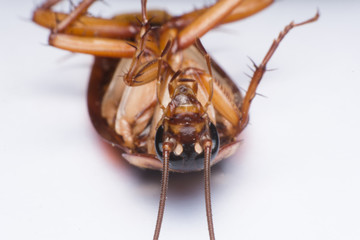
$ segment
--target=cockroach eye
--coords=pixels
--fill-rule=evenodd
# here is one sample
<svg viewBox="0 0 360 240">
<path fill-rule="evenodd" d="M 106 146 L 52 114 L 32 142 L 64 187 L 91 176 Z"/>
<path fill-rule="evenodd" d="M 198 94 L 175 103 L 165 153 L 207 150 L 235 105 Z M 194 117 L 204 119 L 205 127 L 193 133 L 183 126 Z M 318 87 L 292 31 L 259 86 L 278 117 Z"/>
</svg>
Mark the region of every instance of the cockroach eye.
<svg viewBox="0 0 360 240">
<path fill-rule="evenodd" d="M 195 150 L 196 146 L 196 143 L 192 143 L 188 144 L 179 143 L 182 147 L 182 152 L 178 155 L 173 152 L 170 153 L 170 158 L 169 162 L 170 168 L 180 172 L 189 171 L 199 171 L 204 169 L 204 150 L 199 153 Z M 163 162 L 163 151 L 162 146 L 163 148 L 164 134 L 164 127 L 161 125 L 157 130 L 155 137 L 155 147 L 158 158 Z M 219 149 L 219 138 L 217 130 L 214 124 L 210 123 L 209 127 L 210 135 L 212 142 L 211 161 L 216 156 Z"/>
</svg>

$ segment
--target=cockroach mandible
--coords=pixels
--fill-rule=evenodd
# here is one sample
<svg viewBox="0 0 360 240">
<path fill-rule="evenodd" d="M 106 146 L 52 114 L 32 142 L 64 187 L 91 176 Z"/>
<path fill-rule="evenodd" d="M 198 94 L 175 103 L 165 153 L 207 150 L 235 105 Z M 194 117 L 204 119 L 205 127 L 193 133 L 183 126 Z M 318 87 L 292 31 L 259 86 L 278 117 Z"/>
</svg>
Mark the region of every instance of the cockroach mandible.
<svg viewBox="0 0 360 240">
<path fill-rule="evenodd" d="M 281 41 L 292 28 L 318 20 L 318 13 L 312 18 L 300 23 L 289 23 L 274 41 L 260 65 L 254 65 L 255 71 L 244 97 L 236 86 L 217 64 L 211 61 L 199 38 L 216 26 L 241 19 L 251 15 L 267 7 L 274 0 L 220 0 L 211 6 L 172 18 L 166 11 L 146 11 L 146 0 L 141 0 L 141 13 L 116 15 L 112 20 L 86 16 L 87 9 L 97 0 L 83 0 L 68 14 L 55 12 L 51 8 L 62 0 L 48 0 L 34 11 L 33 22 L 51 29 L 49 44 L 69 51 L 96 55 L 88 90 L 88 107 L 92 122 L 99 134 L 106 140 L 123 151 L 122 156 L 132 164 L 142 168 L 162 170 L 162 182 L 158 216 L 153 238 L 158 240 L 164 211 L 169 171 L 186 172 L 204 170 L 205 180 L 205 195 L 207 219 L 210 239 L 215 239 L 212 217 L 210 194 L 210 166 L 229 156 L 238 148 L 239 142 L 237 138 L 248 122 L 250 104 L 256 94 L 256 90 L 266 70 L 266 66 Z"/>
</svg>

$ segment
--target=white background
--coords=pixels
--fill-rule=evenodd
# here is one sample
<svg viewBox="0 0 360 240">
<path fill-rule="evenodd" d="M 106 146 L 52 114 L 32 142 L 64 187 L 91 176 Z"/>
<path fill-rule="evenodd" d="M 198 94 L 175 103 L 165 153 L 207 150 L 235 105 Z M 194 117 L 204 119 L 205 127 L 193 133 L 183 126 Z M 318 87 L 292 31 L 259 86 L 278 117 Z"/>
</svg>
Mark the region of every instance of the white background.
<svg viewBox="0 0 360 240">
<path fill-rule="evenodd" d="M 275 36 L 292 20 L 303 20 L 313 16 L 319 7 L 321 14 L 320 21 L 294 30 L 284 39 L 268 66 L 277 70 L 266 73 L 258 91 L 268 97 L 256 97 L 251 108 L 251 123 L 243 134 L 244 143 L 236 155 L 213 169 L 212 182 L 213 215 L 217 239 L 261 240 L 266 239 L 286 240 L 291 239 L 342 239 L 351 240 L 360 239 L 360 156 L 359 152 L 360 120 L 359 108 L 360 98 L 360 3 L 356 1 L 299 1 L 281 0 L 261 13 L 242 21 L 214 30 L 203 38 L 203 44 L 213 57 L 241 87 L 246 88 L 248 79 L 243 72 L 250 73 L 246 65 L 250 64 L 249 57 L 260 63 Z M 86 89 L 93 57 L 79 54 L 72 54 L 46 46 L 48 31 L 30 22 L 30 16 L 36 5 L 33 1 L 8 1 L 2 4 L 0 30 L 0 239 L 63 239 L 151 239 L 155 225 L 160 189 L 160 173 L 138 169 L 121 160 L 102 142 L 91 125 L 86 109 Z M 169 194 L 160 239 L 208 239 L 204 201 L 202 174 L 170 175 Z M 109 16 L 116 12 L 139 11 L 140 1 L 108 1 L 108 6 L 97 2 L 91 10 L 95 15 Z M 157 6 L 176 15 L 194 8 L 191 1 L 149 1 L 149 8 Z M 197 0 L 195 6 L 200 7 L 209 1 Z"/>
</svg>

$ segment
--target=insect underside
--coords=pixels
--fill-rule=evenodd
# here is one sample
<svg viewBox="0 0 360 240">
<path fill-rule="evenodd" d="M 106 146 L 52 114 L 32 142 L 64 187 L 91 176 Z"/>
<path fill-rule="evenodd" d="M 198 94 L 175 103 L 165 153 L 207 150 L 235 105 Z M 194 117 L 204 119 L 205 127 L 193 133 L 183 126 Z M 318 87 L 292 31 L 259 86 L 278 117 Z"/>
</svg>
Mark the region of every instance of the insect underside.
<svg viewBox="0 0 360 240">
<path fill-rule="evenodd" d="M 141 14 L 123 14 L 107 19 L 86 16 L 87 10 L 96 0 L 83 0 L 68 14 L 54 12 L 51 8 L 61 0 L 48 0 L 34 11 L 33 21 L 52 30 L 49 39 L 49 44 L 70 51 L 96 55 L 88 90 L 88 107 L 92 122 L 98 133 L 107 141 L 122 151 L 122 156 L 133 165 L 143 168 L 162 170 L 162 182 L 158 216 L 153 239 L 158 239 L 164 212 L 169 171 L 181 172 L 200 171 L 204 170 L 205 180 L 205 197 L 208 226 L 210 239 L 215 239 L 210 198 L 210 167 L 235 152 L 239 145 L 238 136 L 248 123 L 250 104 L 256 94 L 256 90 L 266 70 L 266 65 L 283 38 L 292 28 L 315 21 L 319 16 L 318 12 L 312 19 L 296 24 L 292 22 L 284 29 L 274 41 L 264 59 L 258 66 L 254 64 L 254 73 L 246 93 L 242 95 L 236 85 L 216 63 L 212 61 L 198 38 L 217 25 L 238 20 L 258 12 L 271 4 L 273 0 L 221 0 L 210 6 L 174 18 L 162 10 L 146 11 L 146 0 L 141 1 Z"/>
</svg>

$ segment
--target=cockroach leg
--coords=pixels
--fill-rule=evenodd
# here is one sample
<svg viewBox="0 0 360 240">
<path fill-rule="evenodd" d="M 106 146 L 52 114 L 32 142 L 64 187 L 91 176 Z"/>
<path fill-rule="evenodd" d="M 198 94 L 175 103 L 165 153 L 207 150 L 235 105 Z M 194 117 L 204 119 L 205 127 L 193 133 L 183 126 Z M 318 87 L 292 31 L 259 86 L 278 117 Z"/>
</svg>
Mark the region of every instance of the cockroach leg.
<svg viewBox="0 0 360 240">
<path fill-rule="evenodd" d="M 169 174 L 169 168 L 170 152 L 171 152 L 173 148 L 170 143 L 164 143 L 163 146 L 163 168 L 162 177 L 161 190 L 159 206 L 157 220 L 153 239 L 156 240 L 159 238 L 164 212 L 167 193 Z"/>
<path fill-rule="evenodd" d="M 122 58 L 120 57 L 129 57 L 133 56 L 135 49 L 130 46 L 123 40 L 112 39 L 99 37 L 94 37 L 99 35 L 105 37 L 121 35 L 130 37 L 135 34 L 135 31 L 130 32 L 120 26 L 127 27 L 131 25 L 122 23 L 120 24 L 113 21 L 97 18 L 84 17 L 83 15 L 95 0 L 84 0 L 69 14 L 56 13 L 51 11 L 51 7 L 61 1 L 49 0 L 42 5 L 34 12 L 33 19 L 36 22 L 41 25 L 51 29 L 52 33 L 49 37 L 49 44 L 56 47 L 74 52 L 91 54 L 97 56 Z M 58 18 L 61 22 L 58 24 Z M 99 31 L 98 29 L 104 29 Z"/>
<path fill-rule="evenodd" d="M 224 1 L 219 1 L 210 7 L 204 12 L 195 18 L 192 22 L 179 32 L 177 40 L 177 45 L 175 46 L 179 49 L 183 49 L 188 47 L 194 43 L 196 39 L 201 37 L 207 32 L 214 27 L 222 22 L 226 16 L 230 14 L 235 7 L 242 1 L 240 0 L 222 0 Z"/>
<path fill-rule="evenodd" d="M 58 13 L 51 10 L 53 6 L 60 2 L 60 0 L 48 0 L 43 4 L 34 12 L 33 19 L 38 24 L 51 29 L 53 33 L 50 39 L 50 44 L 56 47 L 75 52 L 91 54 L 97 56 L 122 58 L 134 56 L 135 49 L 131 50 L 123 47 L 123 41 L 117 39 L 133 38 L 142 29 L 134 23 L 135 16 L 129 17 L 128 14 L 119 15 L 113 19 L 106 19 L 84 16 L 84 14 L 95 0 L 84 0 L 69 14 Z M 219 21 L 225 16 L 224 9 L 227 11 L 240 12 L 240 16 L 237 12 L 228 22 L 239 19 L 241 14 L 250 15 L 260 10 L 270 4 L 272 0 L 227 0 L 218 2 L 209 8 L 201 9 L 179 17 L 175 17 L 171 21 L 169 15 L 164 12 L 160 12 L 161 17 L 156 16 L 160 11 L 151 11 L 145 15 L 146 10 L 142 11 L 142 16 L 150 15 L 151 20 L 158 24 L 169 21 L 169 26 L 175 27 L 170 30 L 182 29 L 178 37 L 180 45 L 178 49 L 183 49 L 192 44 L 198 36 L 200 37 L 217 24 L 224 23 Z M 156 75 L 150 75 L 139 77 L 143 72 L 154 72 L 152 67 L 147 66 L 147 68 L 134 63 L 134 67 L 130 69 L 127 81 L 132 86 L 143 84 L 155 79 Z M 110 38 L 120 41 L 118 46 L 114 46 L 113 42 L 102 38 Z M 71 37 L 60 36 L 56 36 L 56 33 L 79 36 L 75 39 Z M 163 37 L 165 44 L 170 36 Z M 146 41 L 137 41 L 144 45 Z M 146 0 L 141 4 L 146 7 Z M 89 37 L 92 39 L 81 39 L 80 37 L 85 38 Z M 148 16 L 144 22 L 148 23 Z M 155 47 L 150 47 L 146 47 L 154 50 Z M 237 8 L 230 8 L 234 5 Z M 228 14 L 228 18 L 233 14 Z M 151 45 L 149 42 L 145 45 Z M 234 3 L 238 1 L 237 5 Z M 236 10 L 239 8 L 243 10 Z M 206 21 L 202 23 L 205 18 Z"/>
<path fill-rule="evenodd" d="M 63 0 L 48 0 L 46 1 L 42 4 L 40 5 L 39 9 L 45 9 L 43 10 L 47 9 L 51 9 L 51 7 L 52 7 L 58 3 L 62 1 Z"/>
<path fill-rule="evenodd" d="M 138 63 L 136 58 L 135 63 L 135 64 L 134 64 L 130 66 L 130 69 L 128 73 L 124 75 L 124 79 L 125 83 L 129 86 L 138 86 L 146 84 L 155 80 L 157 76 L 158 66 L 158 60 L 154 59 L 141 66 L 140 67 Z"/>
<path fill-rule="evenodd" d="M 172 24 L 180 28 L 180 25 L 183 29 L 179 32 L 178 38 L 178 42 L 175 46 L 179 49 L 183 49 L 188 47 L 194 43 L 196 38 L 200 38 L 206 33 L 218 25 L 235 21 L 247 17 L 256 13 L 270 5 L 274 0 L 222 0 L 224 1 L 219 1 L 213 5 L 207 8 L 201 9 L 184 15 L 174 19 Z"/>
<path fill-rule="evenodd" d="M 274 2 L 274 0 L 242 0 L 238 4 L 224 20 L 220 24 L 228 23 L 242 19 L 252 15 L 264 9 Z M 197 9 L 193 11 L 171 19 L 168 23 L 169 26 L 173 26 L 180 29 L 184 28 L 209 9 L 209 7 L 205 7 L 201 9 Z"/>
<path fill-rule="evenodd" d="M 242 116 L 239 127 L 240 127 L 240 131 L 245 128 L 248 122 L 249 118 L 249 109 L 252 101 L 256 94 L 256 90 L 266 70 L 266 66 L 282 40 L 289 32 L 293 28 L 316 21 L 319 17 L 319 12 L 317 12 L 315 16 L 305 21 L 296 24 L 296 23 L 292 22 L 284 28 L 284 29 L 273 42 L 270 48 L 259 66 L 254 63 L 255 71 L 243 101 L 243 105 L 241 107 Z"/>
<path fill-rule="evenodd" d="M 205 111 L 206 113 L 207 109 L 212 102 L 213 94 L 214 77 L 213 76 L 211 66 L 211 59 L 209 55 L 202 44 L 199 38 L 197 38 L 195 44 L 195 45 L 202 55 L 205 57 L 209 73 L 210 77 L 210 81 L 209 86 L 210 90 L 208 93 L 208 100 L 204 106 Z"/>
<path fill-rule="evenodd" d="M 231 22 L 239 20 L 245 18 L 254 14 L 264 9 L 274 2 L 274 0 L 243 0 L 238 6 L 234 8 L 230 15 L 226 17 L 222 23 L 222 24 Z"/>
<path fill-rule="evenodd" d="M 138 26 L 133 23 L 130 19 L 121 19 L 121 16 L 115 19 L 107 19 L 85 16 L 80 16 L 78 20 L 75 21 L 62 32 L 64 33 L 77 36 L 88 37 L 97 37 L 119 39 L 132 38 L 139 31 Z M 45 9 L 40 7 L 34 12 L 33 17 L 33 21 L 42 26 L 48 28 L 52 30 L 58 26 L 58 22 L 60 22 L 67 18 L 69 14 L 54 12 L 49 9 Z"/>
<path fill-rule="evenodd" d="M 75 21 L 87 11 L 87 9 L 97 0 L 83 0 L 66 18 L 57 25 L 53 31 L 56 33 L 60 33 L 64 31 L 67 27 Z"/>
<path fill-rule="evenodd" d="M 210 182 L 211 170 L 210 166 L 211 154 L 212 144 L 211 140 L 206 140 L 203 147 L 205 155 L 204 164 L 204 168 L 205 188 L 205 192 L 206 212 L 208 225 L 209 235 L 211 240 L 214 240 L 215 238 L 213 222 L 212 214 L 211 201 Z"/>
<path fill-rule="evenodd" d="M 103 38 L 91 37 L 82 37 L 65 34 L 51 34 L 49 38 L 49 44 L 58 48 L 64 49 L 73 52 L 91 54 L 97 56 L 117 58 L 121 58 L 123 57 L 127 58 L 131 57 L 134 53 L 135 49 L 129 45 L 128 45 L 127 41 Z"/>
<path fill-rule="evenodd" d="M 132 62 L 130 66 L 129 71 L 125 74 L 124 79 L 125 83 L 130 86 L 137 86 L 142 85 L 155 80 L 158 75 L 159 59 L 155 56 L 158 54 L 158 50 L 156 46 L 152 46 L 152 38 L 149 33 L 151 31 L 151 27 L 149 22 L 147 18 L 146 9 L 146 0 L 142 0 L 142 15 L 141 26 L 139 34 L 139 39 L 135 49 L 136 49 L 132 59 Z M 151 60 L 147 56 L 144 64 L 144 56 L 146 52 L 149 56 L 153 55 Z M 152 48 L 152 52 L 148 50 Z"/>
<path fill-rule="evenodd" d="M 141 23 L 140 36 L 138 43 L 135 47 L 136 51 L 133 57 L 131 65 L 128 72 L 124 77 L 125 83 L 130 86 L 137 86 L 145 84 L 150 82 L 158 78 L 158 87 L 161 82 L 160 77 L 161 70 L 166 64 L 168 67 L 165 56 L 168 53 L 172 43 L 171 39 L 168 39 L 167 42 L 162 51 L 156 46 L 152 42 L 153 38 L 154 37 L 150 36 L 151 27 L 144 9 L 145 7 L 146 1 L 142 1 L 142 15 L 143 19 Z M 147 57 L 143 56 L 146 51 Z M 146 63 L 144 65 L 144 58 Z"/>
<path fill-rule="evenodd" d="M 202 86 L 206 89 L 207 93 L 210 93 L 211 99 L 211 103 L 218 112 L 235 127 L 238 126 L 241 113 L 238 106 L 234 101 L 234 99 L 230 89 L 225 89 L 218 80 L 214 77 L 210 75 L 205 72 L 201 73 L 198 79 L 201 86 Z M 204 106 L 207 105 L 205 100 Z M 211 60 L 210 63 L 211 65 Z M 212 70 L 211 73 L 212 75 Z"/>
<path fill-rule="evenodd" d="M 168 41 L 163 50 L 159 59 L 158 68 L 157 85 L 156 92 L 157 98 L 158 104 L 159 102 L 159 106 L 163 111 L 165 110 L 165 106 L 163 104 L 161 100 L 160 93 L 161 84 L 163 80 L 162 75 L 163 74 L 162 69 L 164 63 L 164 59 L 163 59 L 165 55 L 166 55 L 169 50 L 171 46 L 171 41 Z"/>
<path fill-rule="evenodd" d="M 161 100 L 160 94 L 161 82 L 161 78 L 162 77 L 158 76 L 157 83 L 156 93 L 157 99 L 158 104 L 159 102 L 159 107 L 164 111 L 166 109 Z M 157 75 L 160 75 L 160 70 L 158 72 L 159 74 Z M 162 68 L 160 67 L 161 65 L 159 64 L 159 68 Z"/>
<path fill-rule="evenodd" d="M 73 23 L 87 11 L 87 9 L 97 0 L 84 0 L 69 14 L 63 15 L 61 20 L 59 24 L 57 24 L 53 27 L 52 28 L 52 32 L 56 33 L 60 33 L 64 32 L 66 28 L 68 28 L 69 25 Z M 46 11 L 49 10 L 55 5 L 61 1 L 62 0 L 48 0 L 37 9 L 34 14 L 33 19 L 34 21 L 39 23 L 43 21 L 41 21 L 41 17 L 37 16 L 40 13 L 53 13 L 53 12 Z M 56 18 L 56 14 L 54 13 L 54 18 L 56 24 Z M 47 15 L 43 15 L 44 18 Z"/>
</svg>

